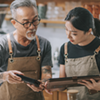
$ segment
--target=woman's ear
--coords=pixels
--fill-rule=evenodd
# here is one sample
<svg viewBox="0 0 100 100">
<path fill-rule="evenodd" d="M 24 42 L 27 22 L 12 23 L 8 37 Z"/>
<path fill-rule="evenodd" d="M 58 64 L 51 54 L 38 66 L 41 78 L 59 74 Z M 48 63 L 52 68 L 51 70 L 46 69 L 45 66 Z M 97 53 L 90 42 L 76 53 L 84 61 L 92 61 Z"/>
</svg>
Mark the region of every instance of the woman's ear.
<svg viewBox="0 0 100 100">
<path fill-rule="evenodd" d="M 90 35 L 92 31 L 92 28 L 90 28 L 87 33 L 89 34 L 87 35 Z"/>
</svg>

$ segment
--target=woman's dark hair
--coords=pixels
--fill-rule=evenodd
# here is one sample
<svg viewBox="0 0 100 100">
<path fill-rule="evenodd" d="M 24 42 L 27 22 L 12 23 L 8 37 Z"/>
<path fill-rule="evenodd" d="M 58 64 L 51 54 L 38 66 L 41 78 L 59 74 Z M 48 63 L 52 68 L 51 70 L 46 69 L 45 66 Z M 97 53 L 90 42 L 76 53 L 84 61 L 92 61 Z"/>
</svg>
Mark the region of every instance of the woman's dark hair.
<svg viewBox="0 0 100 100">
<path fill-rule="evenodd" d="M 95 26 L 95 32 L 93 33 L 94 35 L 99 37 L 100 35 L 100 20 L 96 18 L 94 18 Z"/>
<path fill-rule="evenodd" d="M 75 28 L 86 32 L 89 31 L 90 28 L 92 28 L 93 32 L 95 28 L 94 23 L 94 19 L 92 15 L 87 9 L 81 7 L 77 7 L 73 9 L 67 14 L 67 15 L 65 19 L 66 21 L 70 21 Z"/>
</svg>

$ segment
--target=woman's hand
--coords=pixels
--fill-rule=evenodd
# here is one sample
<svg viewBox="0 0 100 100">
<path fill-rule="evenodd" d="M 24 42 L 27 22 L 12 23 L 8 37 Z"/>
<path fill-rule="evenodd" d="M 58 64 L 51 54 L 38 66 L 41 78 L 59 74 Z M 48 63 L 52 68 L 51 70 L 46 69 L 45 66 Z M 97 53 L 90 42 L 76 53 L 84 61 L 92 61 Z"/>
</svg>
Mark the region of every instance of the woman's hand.
<svg viewBox="0 0 100 100">
<path fill-rule="evenodd" d="M 9 82 L 11 84 L 23 83 L 22 79 L 15 74 L 25 75 L 22 73 L 22 72 L 14 70 L 9 71 L 3 72 L 3 80 Z"/>
<path fill-rule="evenodd" d="M 45 90 L 47 93 L 52 95 L 52 94 L 51 90 L 48 90 L 47 87 L 48 82 L 46 80 L 45 85 Z"/>
<path fill-rule="evenodd" d="M 42 83 L 38 86 L 40 87 L 36 87 L 36 86 L 32 84 L 31 86 L 31 84 L 27 84 L 33 91 L 37 92 L 45 90 L 48 94 L 52 94 L 52 92 L 46 88 L 47 84 L 47 82 L 40 82 Z"/>
<path fill-rule="evenodd" d="M 93 90 L 100 91 L 100 80 L 97 82 L 94 79 L 90 79 L 91 82 L 85 80 L 82 80 L 82 82 L 78 82 L 78 84 L 85 85 L 89 90 L 92 90 L 93 89 Z M 91 82 L 93 82 L 91 83 Z"/>
<path fill-rule="evenodd" d="M 43 91 L 45 87 L 44 83 L 39 80 L 37 80 L 41 82 L 41 85 L 40 83 L 39 87 L 34 86 L 36 85 L 31 84 L 27 84 L 27 86 L 29 86 L 32 90 L 36 92 Z"/>
</svg>

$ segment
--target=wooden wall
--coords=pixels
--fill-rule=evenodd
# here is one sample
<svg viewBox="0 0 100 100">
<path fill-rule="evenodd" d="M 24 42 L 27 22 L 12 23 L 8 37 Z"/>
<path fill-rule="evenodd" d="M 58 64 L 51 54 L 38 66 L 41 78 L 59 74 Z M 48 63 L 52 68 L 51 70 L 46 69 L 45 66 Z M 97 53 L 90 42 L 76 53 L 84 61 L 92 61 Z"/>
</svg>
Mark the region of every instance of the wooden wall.
<svg viewBox="0 0 100 100">
<path fill-rule="evenodd" d="M 90 3 L 94 4 L 92 3 L 97 4 L 99 3 L 100 5 L 100 0 L 36 0 L 38 4 L 39 3 L 45 3 L 55 1 L 58 5 L 60 3 L 64 3 L 66 1 L 77 1 L 75 2 L 80 1 L 84 4 L 85 3 L 87 3 L 92 4 Z M 10 4 L 13 0 L 0 0 L 0 3 L 6 3 Z"/>
</svg>

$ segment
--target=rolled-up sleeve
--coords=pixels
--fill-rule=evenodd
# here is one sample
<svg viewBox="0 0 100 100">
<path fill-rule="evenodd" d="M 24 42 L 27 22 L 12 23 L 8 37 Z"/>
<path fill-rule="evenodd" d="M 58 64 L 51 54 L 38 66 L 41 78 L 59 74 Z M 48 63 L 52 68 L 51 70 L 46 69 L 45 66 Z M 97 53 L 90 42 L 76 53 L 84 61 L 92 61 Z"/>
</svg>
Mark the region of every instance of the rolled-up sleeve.
<svg viewBox="0 0 100 100">
<path fill-rule="evenodd" d="M 46 44 L 45 42 L 45 45 L 43 53 L 43 57 L 41 62 L 41 66 L 53 66 L 52 63 L 52 56 L 51 45 L 49 41 L 48 40 Z"/>
</svg>

